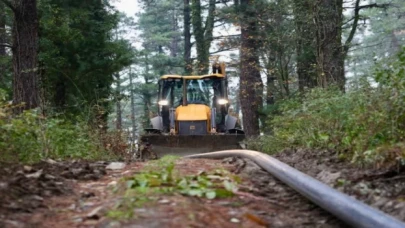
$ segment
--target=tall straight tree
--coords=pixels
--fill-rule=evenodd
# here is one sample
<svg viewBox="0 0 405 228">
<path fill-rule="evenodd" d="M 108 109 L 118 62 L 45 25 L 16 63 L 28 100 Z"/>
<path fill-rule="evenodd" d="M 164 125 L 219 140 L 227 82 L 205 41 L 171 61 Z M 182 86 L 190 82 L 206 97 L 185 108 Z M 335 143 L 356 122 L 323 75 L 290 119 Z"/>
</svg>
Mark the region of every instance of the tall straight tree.
<svg viewBox="0 0 405 228">
<path fill-rule="evenodd" d="M 13 36 L 13 70 L 14 74 L 13 79 L 13 104 L 20 104 L 24 103 L 25 105 L 15 109 L 16 113 L 19 113 L 26 109 L 31 109 L 40 106 L 39 85 L 38 62 L 38 52 L 39 42 L 38 27 L 39 27 L 37 11 L 37 0 L 15 0 L 12 2 L 8 0 L 0 0 L 13 11 L 14 20 L 13 21 L 13 28 L 12 32 Z"/>
<path fill-rule="evenodd" d="M 121 130 L 122 128 L 122 117 L 121 96 L 122 98 L 121 91 L 121 77 L 119 73 L 118 72 L 114 74 L 116 82 L 116 90 L 115 94 L 116 104 L 116 111 L 117 115 L 116 120 L 116 130 Z"/>
<path fill-rule="evenodd" d="M 258 39 L 258 31 L 255 6 L 254 4 L 255 0 L 241 0 L 239 3 L 239 8 L 241 16 L 240 20 L 241 30 L 241 47 L 240 51 L 241 55 L 240 68 L 241 68 L 240 83 L 240 100 L 243 117 L 243 124 L 246 135 L 250 137 L 253 136 L 257 136 L 260 134 L 259 123 L 259 110 L 261 109 L 263 101 L 263 85 L 260 74 L 258 50 L 259 46 Z"/>
<path fill-rule="evenodd" d="M 113 75 L 132 63 L 132 51 L 128 42 L 116 38 L 117 28 L 120 18 L 118 13 L 109 5 L 108 1 L 90 0 L 86 1 L 78 0 L 41 0 L 39 7 L 41 15 L 41 45 L 40 49 L 41 69 L 44 69 L 42 78 L 44 90 L 48 99 L 47 103 L 53 107 L 50 111 L 62 112 L 73 118 L 79 115 L 91 115 L 90 120 L 99 120 L 104 122 L 96 124 L 105 126 L 106 118 L 111 107 L 110 97 L 114 95 L 114 91 L 111 86 L 114 82 Z"/>
<path fill-rule="evenodd" d="M 131 116 L 132 134 L 132 140 L 135 141 L 136 131 L 136 124 L 135 107 L 135 101 L 134 84 L 133 82 L 134 76 L 131 69 L 129 73 L 129 84 L 130 94 L 131 112 Z"/>
<path fill-rule="evenodd" d="M 315 1 L 313 0 L 294 0 L 293 3 L 294 9 L 294 13 L 296 37 L 297 70 L 299 87 L 300 92 L 304 92 L 305 88 L 312 88 L 317 86 L 316 61 L 316 52 L 317 54 L 316 43 L 314 37 L 316 37 L 316 28 L 314 24 L 311 11 L 314 7 Z"/>
<path fill-rule="evenodd" d="M 190 27 L 191 19 L 190 0 L 184 0 L 183 18 L 184 28 L 183 35 L 184 33 L 184 68 L 185 74 L 188 75 L 192 73 L 191 51 L 191 29 Z"/>
<path fill-rule="evenodd" d="M 197 72 L 199 75 L 208 73 L 209 67 L 209 57 L 210 53 L 209 52 L 213 38 L 213 33 L 215 14 L 216 4 L 216 0 L 209 0 L 207 17 L 206 18 L 205 23 L 203 23 L 202 14 L 202 6 L 200 0 L 192 0 L 191 9 L 191 19 L 193 27 L 193 33 L 196 44 L 197 56 Z"/>
<path fill-rule="evenodd" d="M 342 90 L 344 90 L 345 83 L 344 64 L 344 51 L 342 43 L 343 4 L 343 0 L 320 0 L 316 6 L 314 14 L 314 19 L 317 30 L 316 34 L 317 52 L 317 68 L 318 82 L 320 86 L 325 88 L 331 85 L 337 85 Z"/>
<path fill-rule="evenodd" d="M 6 66 L 3 61 L 3 59 L 6 55 L 6 16 L 5 7 L 4 3 L 0 1 L 0 85 L 1 85 L 5 82 L 3 82 L 6 70 Z"/>
</svg>

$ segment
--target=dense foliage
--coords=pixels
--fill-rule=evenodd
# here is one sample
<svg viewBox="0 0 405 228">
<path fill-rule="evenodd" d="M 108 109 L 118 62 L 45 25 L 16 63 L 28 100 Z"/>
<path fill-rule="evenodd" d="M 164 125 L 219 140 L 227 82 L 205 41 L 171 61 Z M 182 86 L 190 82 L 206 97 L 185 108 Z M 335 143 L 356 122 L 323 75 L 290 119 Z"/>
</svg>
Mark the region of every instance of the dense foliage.
<svg viewBox="0 0 405 228">
<path fill-rule="evenodd" d="M 114 31 L 117 27 L 120 18 L 118 13 L 106 2 L 94 1 L 87 2 L 77 1 L 70 1 L 67 5 L 65 1 L 53 0 L 41 1 L 40 7 L 41 15 L 41 42 L 40 57 L 45 94 L 48 108 L 56 108 L 55 112 L 61 112 L 68 114 L 95 117 L 100 112 L 109 112 L 108 99 L 112 93 L 111 86 L 114 80 L 113 74 L 120 71 L 132 62 L 132 54 L 129 42 L 115 38 Z M 92 110 L 97 106 L 96 113 Z"/>
<path fill-rule="evenodd" d="M 49 157 L 90 157 L 102 150 L 124 150 L 126 144 L 122 140 L 124 130 L 130 133 L 132 139 L 150 124 L 149 119 L 156 114 L 156 82 L 162 74 L 202 74 L 208 71 L 209 60 L 222 58 L 222 51 L 236 51 L 223 56 L 230 57 L 228 74 L 237 76 L 229 81 L 232 107 L 242 121 L 248 137 L 265 134 L 260 140 L 251 145 L 269 152 L 276 152 L 288 147 L 326 148 L 336 150 L 341 156 L 355 161 L 384 163 L 402 159 L 403 109 L 402 93 L 404 54 L 399 54 L 399 61 L 393 58 L 405 43 L 403 28 L 404 2 L 399 0 L 351 1 L 327 0 L 320 3 L 314 0 L 285 0 L 260 1 L 246 0 L 224 1 L 205 0 L 181 1 L 172 0 L 138 1 L 139 11 L 134 19 L 121 14 L 112 6 L 113 1 L 91 1 L 34 0 L 24 1 L 0 0 L 0 85 L 6 94 L 1 104 L 6 113 L 1 120 L 0 145 L 7 154 L 17 153 L 25 161 Z M 38 56 L 30 56 L 28 70 L 18 64 L 30 42 L 38 46 Z M 31 100 L 30 93 L 36 96 L 29 108 L 37 108 L 18 115 L 11 115 L 11 107 L 23 111 L 15 102 L 22 99 Z M 24 24 L 35 37 L 15 33 Z M 127 38 L 129 34 L 137 36 L 136 49 Z M 14 85 L 24 85 L 24 78 L 33 79 L 30 88 Z M 117 128 L 116 135 L 109 135 L 106 127 Z M 5 100 L 14 100 L 10 108 Z M 20 13 L 36 11 L 38 15 Z M 81 144 L 71 141 L 75 138 L 80 139 Z M 38 17 L 32 20 L 25 16 Z"/>
<path fill-rule="evenodd" d="M 339 153 L 342 158 L 346 158 L 355 162 L 381 165 L 387 164 L 405 163 L 405 148 L 404 139 L 405 127 L 404 123 L 405 113 L 404 87 L 405 83 L 405 48 L 399 56 L 398 60 L 387 66 L 382 66 L 374 75 L 378 86 L 365 82 L 355 90 L 344 93 L 338 90 L 332 90 L 314 89 L 301 98 L 291 99 L 279 102 L 277 110 L 273 112 L 269 119 L 269 125 L 272 129 L 272 135 L 264 136 L 259 143 L 254 143 L 252 146 L 271 153 L 277 152 L 285 148 L 307 148 L 330 149 Z"/>
<path fill-rule="evenodd" d="M 70 159 L 74 158 L 87 159 L 104 159 L 110 156 L 107 150 L 104 148 L 99 139 L 83 121 L 72 122 L 61 118 L 46 118 L 36 110 L 27 111 L 16 117 L 11 118 L 11 111 L 13 107 L 7 104 L 4 91 L 0 90 L 0 150 L 1 152 L 0 161 L 27 162 L 31 163 L 39 161 L 46 158 L 61 159 Z"/>
<path fill-rule="evenodd" d="M 32 162 L 45 158 L 82 158 L 89 159 L 102 157 L 118 149 L 125 150 L 121 145 L 122 133 L 112 136 L 105 131 L 107 127 L 107 116 L 111 112 L 113 91 L 114 75 L 121 71 L 133 62 L 133 50 L 129 42 L 117 34 L 119 24 L 124 18 L 110 5 L 109 1 L 71 1 L 47 0 L 22 2 L 3 0 L 0 5 L 3 9 L 0 13 L 0 41 L 1 92 L 0 149 L 2 153 L 1 160 Z M 24 44 L 36 49 L 38 56 L 29 61 L 30 65 L 38 63 L 36 68 L 25 70 L 27 58 L 19 56 L 23 51 L 15 52 L 24 48 Z M 30 103 L 28 108 L 36 108 L 23 112 L 24 103 L 16 103 L 15 95 L 19 93 L 23 94 L 23 99 L 30 94 L 34 97 L 40 94 L 40 103 Z M 28 37 L 24 34 L 20 37 L 13 30 L 24 25 L 39 37 Z M 28 22 L 19 12 L 23 14 L 30 9 L 37 11 L 36 19 Z M 38 85 L 31 84 L 30 88 L 24 78 L 25 73 L 39 78 Z M 15 104 L 7 104 L 12 99 Z M 18 58 L 22 61 L 16 65 Z M 24 85 L 17 88 L 14 85 Z M 15 67 L 21 65 L 21 69 Z"/>
</svg>

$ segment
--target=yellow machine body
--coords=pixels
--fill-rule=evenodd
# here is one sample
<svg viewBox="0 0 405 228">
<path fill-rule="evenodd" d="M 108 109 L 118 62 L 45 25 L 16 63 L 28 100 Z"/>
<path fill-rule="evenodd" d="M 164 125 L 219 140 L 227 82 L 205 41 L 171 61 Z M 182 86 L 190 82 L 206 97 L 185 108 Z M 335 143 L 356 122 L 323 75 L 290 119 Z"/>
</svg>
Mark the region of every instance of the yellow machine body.
<svg viewBox="0 0 405 228">
<path fill-rule="evenodd" d="M 166 154 L 175 154 L 180 155 L 207 152 L 219 149 L 235 149 L 240 148 L 239 142 L 245 138 L 242 130 L 232 131 L 235 127 L 227 121 L 225 121 L 236 117 L 228 116 L 228 110 L 229 106 L 227 86 L 227 80 L 225 72 L 225 64 L 220 64 L 216 63 L 213 67 L 213 73 L 205 75 L 193 75 L 189 76 L 171 75 L 163 75 L 159 81 L 159 94 L 158 98 L 159 110 L 159 116 L 154 118 L 152 122 L 153 128 L 146 134 L 141 137 L 143 141 L 150 143 L 154 151 L 160 156 Z"/>
</svg>

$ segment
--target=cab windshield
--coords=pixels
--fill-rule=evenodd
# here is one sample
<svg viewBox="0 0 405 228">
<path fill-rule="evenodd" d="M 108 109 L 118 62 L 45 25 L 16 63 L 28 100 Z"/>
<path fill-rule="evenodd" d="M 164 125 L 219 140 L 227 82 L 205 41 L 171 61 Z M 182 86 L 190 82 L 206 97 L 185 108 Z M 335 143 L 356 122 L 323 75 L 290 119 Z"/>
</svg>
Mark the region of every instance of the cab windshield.
<svg viewBox="0 0 405 228">
<path fill-rule="evenodd" d="M 171 78 L 160 81 L 160 94 L 159 99 L 167 101 L 167 106 L 173 107 L 177 107 L 183 104 L 184 95 L 186 98 L 186 104 L 203 104 L 212 107 L 216 105 L 218 99 L 224 96 L 222 93 L 221 84 L 221 79 L 216 77 L 207 77 L 202 79 L 190 79 L 184 78 L 184 80 L 179 78 Z M 184 89 L 184 84 L 186 88 Z"/>
<path fill-rule="evenodd" d="M 214 103 L 217 97 L 221 97 L 220 90 L 221 81 L 217 78 L 211 77 L 210 78 L 198 79 L 186 79 L 187 97 L 187 104 L 204 104 L 211 107 L 216 103 Z"/>
</svg>

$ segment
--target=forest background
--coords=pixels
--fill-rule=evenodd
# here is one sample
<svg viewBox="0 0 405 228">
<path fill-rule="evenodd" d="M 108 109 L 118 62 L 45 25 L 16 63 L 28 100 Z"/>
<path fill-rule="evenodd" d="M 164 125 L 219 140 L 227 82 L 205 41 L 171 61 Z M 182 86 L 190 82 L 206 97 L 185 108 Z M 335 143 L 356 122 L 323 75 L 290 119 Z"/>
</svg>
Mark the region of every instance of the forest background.
<svg viewBox="0 0 405 228">
<path fill-rule="evenodd" d="M 334 150 L 344 159 L 362 164 L 382 165 L 402 163 L 405 156 L 404 132 L 405 74 L 405 3 L 400 0 L 354 0 L 346 2 L 337 0 L 138 0 L 139 11 L 136 15 L 125 15 L 114 8 L 114 2 L 105 0 L 72 1 L 54 0 L 0 0 L 0 140 L 1 160 L 33 162 L 46 158 L 77 158 L 96 159 L 107 156 L 121 156 L 128 148 L 128 141 L 134 140 L 149 123 L 149 118 L 157 113 L 156 82 L 162 74 L 204 74 L 209 72 L 210 63 L 218 56 L 227 63 L 230 78 L 233 82 L 230 89 L 232 110 L 238 115 L 248 137 L 248 147 L 272 154 L 286 148 L 309 148 Z"/>
</svg>

